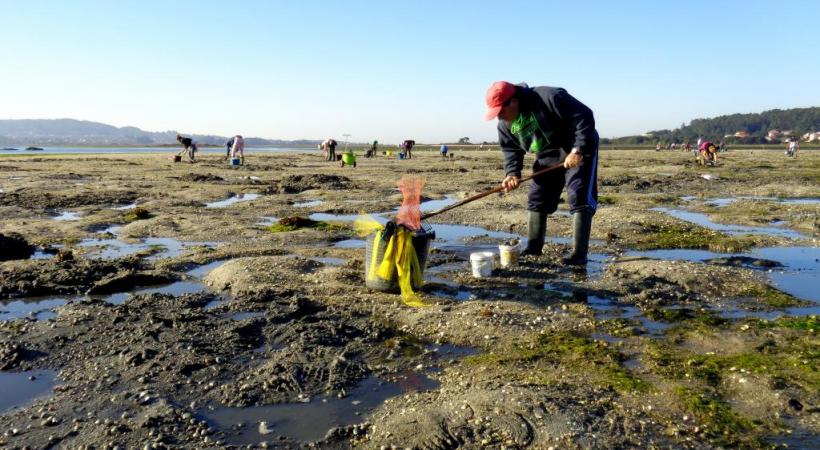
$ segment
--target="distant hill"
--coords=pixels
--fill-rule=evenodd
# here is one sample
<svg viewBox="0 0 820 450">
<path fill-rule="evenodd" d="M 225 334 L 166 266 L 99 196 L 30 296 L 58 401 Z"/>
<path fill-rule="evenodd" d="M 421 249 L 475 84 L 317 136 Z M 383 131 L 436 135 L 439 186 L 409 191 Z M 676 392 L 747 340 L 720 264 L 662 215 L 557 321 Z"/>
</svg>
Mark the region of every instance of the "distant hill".
<svg viewBox="0 0 820 450">
<path fill-rule="evenodd" d="M 160 132 L 145 131 L 135 127 L 117 127 L 101 123 L 71 119 L 24 119 L 20 120 L 0 120 L 0 146 L 26 146 L 30 145 L 45 146 L 143 146 L 176 145 L 176 131 L 172 130 Z M 252 146 L 282 146 L 303 147 L 316 146 L 321 140 L 298 140 L 292 141 L 245 137 L 246 144 Z M 199 143 L 209 145 L 223 145 L 230 137 L 213 135 L 192 135 Z"/>
<path fill-rule="evenodd" d="M 778 143 L 790 137 L 800 138 L 804 140 L 820 140 L 820 107 L 812 107 L 782 110 L 777 109 L 751 114 L 734 114 L 705 119 L 694 119 L 688 125 L 683 124 L 677 129 L 652 131 L 639 136 L 629 136 L 606 140 L 606 143 L 623 144 L 640 144 L 644 143 L 696 141 L 700 137 L 717 141 L 724 139 L 728 142 L 751 144 L 764 143 Z"/>
</svg>

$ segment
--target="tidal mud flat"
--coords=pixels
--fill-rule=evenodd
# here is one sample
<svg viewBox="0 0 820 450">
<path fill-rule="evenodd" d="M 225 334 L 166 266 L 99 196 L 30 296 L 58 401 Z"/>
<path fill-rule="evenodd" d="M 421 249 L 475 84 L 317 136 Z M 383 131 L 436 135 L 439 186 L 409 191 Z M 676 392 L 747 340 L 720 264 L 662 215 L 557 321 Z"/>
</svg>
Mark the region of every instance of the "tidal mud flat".
<svg viewBox="0 0 820 450">
<path fill-rule="evenodd" d="M 422 207 L 429 211 L 496 185 L 503 176 L 499 151 L 463 151 L 447 162 L 420 150 L 412 160 L 360 157 L 356 168 L 326 163 L 317 154 L 248 155 L 245 166 L 233 169 L 211 154 L 195 164 L 172 164 L 165 155 L 65 155 L 0 158 L 0 232 L 4 236 L 0 265 L 0 448 L 484 448 L 685 448 L 766 447 L 813 448 L 820 438 L 820 344 L 817 315 L 820 308 L 820 154 L 808 151 L 788 160 L 779 152 L 736 150 L 722 154 L 718 168 L 699 168 L 688 154 L 678 152 L 602 151 L 599 169 L 600 207 L 594 219 L 591 262 L 583 272 L 560 266 L 561 252 L 568 248 L 571 220 L 564 205 L 549 220 L 546 254 L 478 280 L 470 275 L 468 254 L 526 234 L 526 189 L 492 196 L 436 217 L 429 224 L 436 233 L 421 294 L 430 307 L 405 307 L 398 295 L 367 290 L 364 283 L 364 240 L 353 232 L 352 222 L 362 211 L 387 219 L 402 201 L 395 184 L 405 173 L 426 176 Z M 277 219 L 297 216 L 315 221 L 312 227 L 282 226 Z"/>
</svg>

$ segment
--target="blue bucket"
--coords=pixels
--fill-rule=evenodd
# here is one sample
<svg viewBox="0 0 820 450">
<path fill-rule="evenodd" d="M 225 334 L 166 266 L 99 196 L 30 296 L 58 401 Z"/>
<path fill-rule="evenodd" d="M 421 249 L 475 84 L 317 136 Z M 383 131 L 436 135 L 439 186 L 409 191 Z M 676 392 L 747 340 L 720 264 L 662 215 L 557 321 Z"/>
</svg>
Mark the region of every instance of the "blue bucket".
<svg viewBox="0 0 820 450">
<path fill-rule="evenodd" d="M 237 166 L 241 165 L 241 159 L 239 158 L 232 158 L 231 161 L 231 165 L 233 166 Z"/>
</svg>

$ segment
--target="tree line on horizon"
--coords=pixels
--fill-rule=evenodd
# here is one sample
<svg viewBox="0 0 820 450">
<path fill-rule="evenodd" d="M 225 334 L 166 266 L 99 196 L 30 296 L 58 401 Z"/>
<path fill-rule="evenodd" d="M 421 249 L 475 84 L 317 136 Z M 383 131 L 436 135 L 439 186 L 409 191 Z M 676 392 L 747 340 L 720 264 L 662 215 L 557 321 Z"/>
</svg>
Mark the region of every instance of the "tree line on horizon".
<svg viewBox="0 0 820 450">
<path fill-rule="evenodd" d="M 778 109 L 769 110 L 760 113 L 734 114 L 702 119 L 694 119 L 687 125 L 682 123 L 680 128 L 673 129 L 656 130 L 640 135 L 601 139 L 602 144 L 628 145 L 682 142 L 689 141 L 693 143 L 699 138 L 709 139 L 718 141 L 723 140 L 738 144 L 754 144 L 779 143 L 789 137 L 799 138 L 805 134 L 820 131 L 820 107 L 808 107 L 810 108 Z M 788 135 L 772 139 L 766 139 L 770 130 L 789 131 Z M 748 133 L 748 137 L 735 137 L 736 132 L 743 132 Z"/>
<path fill-rule="evenodd" d="M 656 130 L 640 135 L 600 139 L 603 145 L 639 145 L 643 144 L 695 142 L 699 138 L 738 144 L 777 144 L 789 137 L 801 138 L 806 133 L 820 132 L 820 107 L 784 109 L 775 109 L 758 113 L 725 115 L 717 117 L 696 119 L 675 129 Z M 102 123 L 69 119 L 53 119 L 47 120 L 24 119 L 20 120 L 0 120 L 0 145 L 54 144 L 93 145 L 152 145 L 175 144 L 176 131 L 149 132 L 133 127 L 116 127 Z M 303 139 L 291 141 L 246 137 L 247 145 L 281 145 L 314 146 L 322 140 Z M 193 135 L 204 145 L 223 145 L 226 137 L 211 135 Z M 462 137 L 448 144 L 453 145 L 477 145 L 467 137 Z M 770 130 L 789 131 L 787 135 L 766 139 Z M 744 137 L 734 137 L 737 132 L 749 133 Z M 493 145 L 498 143 L 484 141 L 483 145 Z M 349 145 L 365 145 L 353 143 Z"/>
</svg>

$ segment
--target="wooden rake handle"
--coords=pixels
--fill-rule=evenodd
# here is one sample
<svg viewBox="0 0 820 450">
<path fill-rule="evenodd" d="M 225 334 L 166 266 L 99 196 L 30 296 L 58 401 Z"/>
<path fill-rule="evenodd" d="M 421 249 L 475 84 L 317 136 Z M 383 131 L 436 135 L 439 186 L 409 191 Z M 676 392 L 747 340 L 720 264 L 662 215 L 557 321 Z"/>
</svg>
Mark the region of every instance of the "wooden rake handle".
<svg viewBox="0 0 820 450">
<path fill-rule="evenodd" d="M 453 204 L 432 212 L 421 215 L 421 221 L 451 210 L 466 204 L 504 190 L 503 184 L 483 192 L 471 196 Z M 525 182 L 533 178 L 557 169 L 563 167 L 563 163 L 557 164 L 540 170 L 520 179 L 519 183 Z"/>
</svg>

